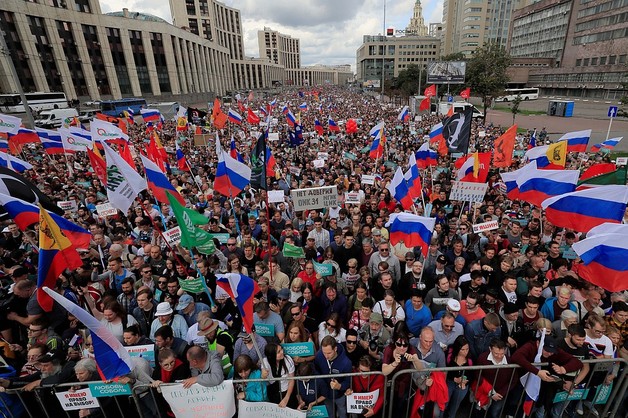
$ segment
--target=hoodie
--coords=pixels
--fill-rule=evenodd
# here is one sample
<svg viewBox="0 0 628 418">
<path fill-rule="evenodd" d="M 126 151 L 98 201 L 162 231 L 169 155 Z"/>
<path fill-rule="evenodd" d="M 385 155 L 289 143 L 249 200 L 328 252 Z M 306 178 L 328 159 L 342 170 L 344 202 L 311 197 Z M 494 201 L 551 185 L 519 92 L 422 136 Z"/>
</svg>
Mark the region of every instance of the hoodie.
<svg viewBox="0 0 628 418">
<path fill-rule="evenodd" d="M 339 344 L 337 344 L 337 354 L 336 358 L 329 362 L 324 356 L 321 349 L 317 353 L 314 362 L 314 364 L 319 374 L 325 375 L 330 374 L 337 374 L 352 373 L 352 363 L 346 355 L 344 348 Z M 322 394 L 328 399 L 337 399 L 343 396 L 348 388 L 350 387 L 351 381 L 350 377 L 340 377 L 336 379 L 341 385 L 340 390 L 332 390 L 330 386 L 331 378 L 323 378 L 323 385 L 325 392 Z"/>
</svg>

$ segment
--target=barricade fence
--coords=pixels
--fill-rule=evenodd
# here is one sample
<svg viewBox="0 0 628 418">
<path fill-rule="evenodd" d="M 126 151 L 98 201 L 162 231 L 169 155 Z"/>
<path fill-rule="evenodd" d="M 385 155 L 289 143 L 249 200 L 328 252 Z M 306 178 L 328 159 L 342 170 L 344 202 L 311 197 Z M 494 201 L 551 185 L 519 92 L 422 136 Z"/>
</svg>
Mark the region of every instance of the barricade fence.
<svg viewBox="0 0 628 418">
<path fill-rule="evenodd" d="M 457 386 L 465 393 L 460 397 L 446 397 L 448 407 L 451 402 L 463 403 L 450 418 L 465 417 L 484 418 L 521 417 L 527 397 L 524 387 L 530 380 L 523 369 L 514 364 L 502 365 L 434 368 L 401 370 L 393 375 L 386 376 L 381 372 L 335 374 L 258 379 L 228 380 L 219 387 L 205 389 L 215 399 L 236 410 L 237 394 L 244 385 L 255 382 L 267 382 L 295 381 L 294 396 L 298 393 L 298 385 L 309 379 L 315 400 L 320 396 L 321 380 L 327 385 L 331 379 L 350 379 L 349 387 L 355 393 L 379 392 L 374 396 L 350 396 L 350 407 L 362 408 L 382 397 L 381 408 L 375 417 L 444 417 L 444 411 L 436 405 L 445 401 L 444 393 L 456 392 L 451 379 L 445 379 L 448 372 L 464 372 L 466 385 Z M 76 417 L 79 409 L 89 409 L 93 415 L 109 417 L 167 418 L 162 391 L 185 402 L 203 398 L 200 392 L 181 389 L 179 384 L 163 384 L 157 389 L 147 384 L 132 385 L 94 381 L 69 383 L 40 387 L 32 391 L 8 389 L 0 395 L 0 416 L 15 418 L 45 418 Z M 626 361 L 620 358 L 582 361 L 590 368 L 580 387 L 567 392 L 562 389 L 562 384 L 541 384 L 543 404 L 549 406 L 539 416 L 558 418 L 563 416 L 574 417 L 577 409 L 587 417 L 617 417 L 626 413 L 628 383 Z M 332 398 L 320 403 L 317 408 L 327 408 L 325 413 L 310 413 L 307 417 L 346 417 L 347 397 L 343 392 L 332 391 Z M 494 398 L 486 383 L 492 388 L 499 381 L 504 384 L 504 374 L 508 383 L 508 390 L 504 399 Z M 616 373 L 611 385 L 605 384 L 606 375 Z M 377 380 L 385 382 L 382 390 L 372 386 Z M 353 385 L 354 378 L 362 378 L 360 388 Z M 222 416 L 208 411 L 204 417 Z M 581 400 L 588 404 L 584 411 L 580 405 Z M 538 409 L 542 406 L 538 401 L 534 407 Z M 354 416 L 361 416 L 354 408 Z M 179 389 L 173 395 L 172 389 Z M 365 392 L 365 388 L 375 389 Z"/>
</svg>

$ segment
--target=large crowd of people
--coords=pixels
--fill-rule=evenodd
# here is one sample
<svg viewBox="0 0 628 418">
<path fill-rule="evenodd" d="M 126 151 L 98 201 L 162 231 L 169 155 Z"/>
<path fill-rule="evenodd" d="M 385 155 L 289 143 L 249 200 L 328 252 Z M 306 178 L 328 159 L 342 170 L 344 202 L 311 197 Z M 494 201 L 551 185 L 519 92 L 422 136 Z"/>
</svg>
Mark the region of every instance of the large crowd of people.
<svg viewBox="0 0 628 418">
<path fill-rule="evenodd" d="M 404 211 L 386 187 L 398 165 L 406 169 L 409 155 L 417 150 L 440 117 L 426 114 L 405 123 L 397 120 L 399 108 L 356 90 L 324 87 L 316 95 L 289 89 L 276 98 L 296 110 L 305 99 L 310 109 L 299 116 L 305 132 L 303 145 L 291 147 L 279 108 L 274 110 L 280 141 L 268 141 L 277 163 L 276 176 L 268 176 L 267 190 L 284 190 L 285 202 L 268 204 L 265 190 L 246 189 L 232 200 L 212 190 L 217 162 L 214 146 L 196 143 L 193 135 L 177 132 L 175 122 L 166 122 L 160 134 L 164 146 L 172 152 L 177 141 L 193 172 L 177 170 L 173 151 L 168 177 L 189 206 L 208 218 L 207 231 L 229 235 L 211 255 L 168 244 L 162 233 L 177 224 L 170 207 L 145 191 L 128 213 L 100 218 L 95 206 L 106 201 L 107 191 L 94 174 L 84 153 L 49 158 L 39 146 L 24 147 L 22 153 L 35 167 L 25 173 L 53 201 L 75 201 L 77 209 L 65 215 L 92 233 L 92 246 L 78 250 L 84 266 L 59 276 L 56 291 L 88 311 L 125 346 L 155 345 L 154 368 L 143 358 L 133 358 L 135 368 L 120 382 L 141 386 L 139 404 L 145 417 L 174 416 L 158 390 L 162 384 L 215 386 L 232 377 L 236 382 L 236 398 L 254 402 L 264 401 L 302 410 L 325 404 L 330 417 L 347 418 L 346 397 L 354 392 L 380 391 L 378 402 L 355 416 L 388 417 L 384 390 L 397 415 L 418 407 L 416 397 L 425 397 L 419 415 L 454 418 L 471 409 L 478 416 L 519 416 L 523 387 L 518 378 L 528 373 L 541 378 L 541 390 L 534 409 L 535 417 L 569 417 L 600 414 L 595 404 L 596 388 L 611 385 L 621 372 L 618 362 L 596 369 L 581 360 L 628 358 L 628 293 L 611 293 L 578 275 L 580 260 L 572 257 L 571 245 L 584 237 L 580 232 L 557 228 L 545 219 L 539 208 L 507 198 L 497 169 L 491 169 L 483 203 L 471 205 L 448 198 L 456 172 L 452 155 L 441 155 L 436 166 L 422 171 L 423 199 L 417 199 L 416 213 L 437 218 L 426 257 L 419 248 L 391 242 L 386 224 L 391 213 Z M 56 302 L 49 313 L 37 303 L 38 226 L 22 232 L 9 218 L 2 225 L 0 271 L 4 291 L 0 321 L 4 360 L 18 372 L 0 380 L 0 390 L 21 388 L 24 393 L 55 384 L 100 380 L 90 332 Z M 275 335 L 265 336 L 245 331 L 239 306 L 216 283 L 216 273 L 237 272 L 255 279 L 261 292 L 254 295 L 254 324 L 270 325 Z M 289 190 L 337 185 L 338 206 L 296 212 Z M 226 149 L 232 135 L 244 161 L 249 161 L 260 127 L 231 125 L 219 132 Z M 491 151 L 493 141 L 507 128 L 473 121 L 470 150 Z M 386 141 L 384 158 L 374 160 L 368 157 L 369 129 L 384 120 Z M 329 114 L 341 125 L 350 118 L 358 121 L 358 133 L 329 132 L 314 134 L 314 117 L 325 123 Z M 146 148 L 146 128 L 140 118 L 127 129 L 137 154 Z M 312 355 L 290 357 L 281 344 L 312 342 Z M 184 292 L 181 282 L 202 276 L 211 294 Z M 530 133 L 518 134 L 512 170 L 520 168 Z M 592 388 L 582 400 L 554 402 L 556 393 Z M 116 404 L 101 397 L 101 409 L 80 409 L 80 417 L 97 416 Z M 473 224 L 498 220 L 499 228 L 474 234 Z M 586 168 L 603 157 L 594 155 L 584 164 L 571 154 L 567 166 Z M 304 257 L 288 257 L 283 254 L 285 244 L 303 248 Z M 399 375 L 393 388 L 386 388 L 384 379 L 409 368 L 417 372 Z M 534 366 L 539 344 L 543 344 L 541 360 L 549 366 Z M 344 203 L 347 192 L 357 193 L 360 203 Z M 247 104 L 256 109 L 270 101 L 257 98 Z M 453 367 L 446 374 L 430 373 L 432 367 Z M 324 168 L 315 168 L 312 161 L 322 156 L 326 159 Z M 321 275 L 318 264 L 332 265 L 331 272 Z M 376 175 L 374 184 L 363 183 L 362 175 Z M 329 375 L 353 372 L 355 376 L 334 378 Z M 476 365 L 491 366 L 482 371 L 465 369 Z M 216 132 L 208 120 L 205 132 Z M 517 364 L 518 369 L 494 366 Z"/>
</svg>

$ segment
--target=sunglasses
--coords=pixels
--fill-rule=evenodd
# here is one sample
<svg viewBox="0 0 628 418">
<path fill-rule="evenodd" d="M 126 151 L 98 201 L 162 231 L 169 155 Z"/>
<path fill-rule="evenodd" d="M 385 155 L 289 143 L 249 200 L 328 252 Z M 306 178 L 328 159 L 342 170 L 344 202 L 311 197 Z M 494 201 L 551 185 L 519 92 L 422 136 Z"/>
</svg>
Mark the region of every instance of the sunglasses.
<svg viewBox="0 0 628 418">
<path fill-rule="evenodd" d="M 395 342 L 395 344 L 397 347 L 408 347 L 409 344 L 405 342 L 401 342 L 399 341 Z"/>
<path fill-rule="evenodd" d="M 346 344 L 349 345 L 353 345 L 357 344 L 357 340 L 346 340 Z"/>
<path fill-rule="evenodd" d="M 332 324 L 328 322 L 326 322 L 326 326 L 329 327 L 335 327 L 335 324 Z"/>
<path fill-rule="evenodd" d="M 298 316 L 302 313 L 300 311 L 295 313 L 293 312 L 291 312 L 291 314 L 293 317 Z"/>
</svg>

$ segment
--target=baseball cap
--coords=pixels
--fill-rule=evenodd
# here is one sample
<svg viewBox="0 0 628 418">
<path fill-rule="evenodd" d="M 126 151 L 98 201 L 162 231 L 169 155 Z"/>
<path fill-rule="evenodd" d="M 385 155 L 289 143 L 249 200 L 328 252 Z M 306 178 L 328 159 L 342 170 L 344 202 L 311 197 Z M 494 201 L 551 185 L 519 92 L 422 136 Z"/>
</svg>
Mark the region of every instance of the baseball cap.
<svg viewBox="0 0 628 418">
<path fill-rule="evenodd" d="M 289 299 L 290 297 L 290 290 L 286 288 L 282 288 L 278 293 L 278 297 L 282 299 Z"/>
<path fill-rule="evenodd" d="M 439 255 L 436 260 L 437 262 L 442 264 L 446 264 L 446 259 L 444 255 Z"/>
<path fill-rule="evenodd" d="M 553 354 L 557 352 L 558 348 L 556 339 L 550 336 L 546 336 L 545 339 L 544 343 L 543 348 L 546 352 L 551 353 Z"/>
<path fill-rule="evenodd" d="M 177 304 L 175 309 L 178 310 L 182 310 L 188 307 L 194 300 L 191 295 L 185 294 L 180 297 L 178 304 Z"/>
<path fill-rule="evenodd" d="M 383 318 L 381 314 L 379 313 L 373 312 L 370 317 L 369 322 L 382 324 L 383 322 Z"/>
<path fill-rule="evenodd" d="M 458 301 L 455 299 L 449 299 L 447 303 L 447 307 L 448 307 L 450 311 L 457 312 L 459 312 L 461 308 L 459 301 Z"/>
</svg>

